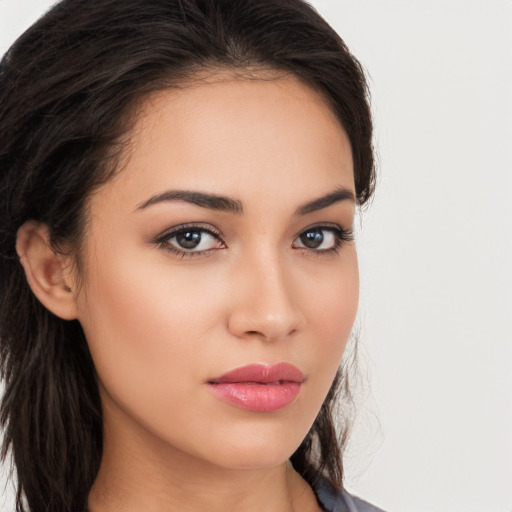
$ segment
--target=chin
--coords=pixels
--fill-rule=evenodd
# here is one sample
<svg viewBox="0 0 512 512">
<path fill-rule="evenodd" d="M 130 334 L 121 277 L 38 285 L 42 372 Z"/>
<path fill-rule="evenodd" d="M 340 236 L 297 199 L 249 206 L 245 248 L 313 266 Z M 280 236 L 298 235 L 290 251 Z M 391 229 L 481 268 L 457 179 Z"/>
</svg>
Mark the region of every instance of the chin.
<svg viewBox="0 0 512 512">
<path fill-rule="evenodd" d="M 210 452 L 207 457 L 212 462 L 221 467 L 228 469 L 249 469 L 274 467 L 282 464 L 291 457 L 309 431 L 310 425 L 297 429 L 297 424 L 292 428 L 288 425 L 280 429 L 271 428 L 267 425 L 262 425 L 258 428 L 243 428 L 238 432 L 232 432 L 216 439 L 211 438 Z"/>
</svg>

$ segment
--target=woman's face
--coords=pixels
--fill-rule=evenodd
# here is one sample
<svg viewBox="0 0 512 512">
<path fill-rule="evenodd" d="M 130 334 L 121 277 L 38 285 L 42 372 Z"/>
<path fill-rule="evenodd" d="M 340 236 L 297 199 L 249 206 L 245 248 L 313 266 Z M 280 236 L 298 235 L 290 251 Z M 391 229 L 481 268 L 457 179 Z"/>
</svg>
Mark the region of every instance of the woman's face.
<svg viewBox="0 0 512 512">
<path fill-rule="evenodd" d="M 112 449 L 109 442 L 136 454 L 140 448 L 158 458 L 181 454 L 226 468 L 263 467 L 278 464 L 290 456 L 308 432 L 332 383 L 355 317 L 358 299 L 358 272 L 355 246 L 350 236 L 354 213 L 353 163 L 348 139 L 336 118 L 319 95 L 292 77 L 269 80 L 224 79 L 158 93 L 144 104 L 132 135 L 125 165 L 115 178 L 97 191 L 89 201 L 87 230 L 83 250 L 82 284 L 76 296 L 79 320 L 84 328 L 98 374 L 105 421 L 106 449 Z"/>
</svg>

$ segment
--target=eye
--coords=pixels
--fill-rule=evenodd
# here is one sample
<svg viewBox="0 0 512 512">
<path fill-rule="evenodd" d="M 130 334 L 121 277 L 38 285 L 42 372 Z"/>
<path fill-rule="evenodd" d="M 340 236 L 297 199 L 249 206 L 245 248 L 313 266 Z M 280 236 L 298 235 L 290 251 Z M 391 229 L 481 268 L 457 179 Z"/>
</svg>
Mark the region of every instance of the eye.
<svg viewBox="0 0 512 512">
<path fill-rule="evenodd" d="M 182 226 L 176 227 L 160 236 L 154 241 L 165 249 L 183 256 L 186 255 L 198 255 L 213 250 L 225 248 L 225 245 L 220 238 L 220 233 L 216 232 L 209 228 L 198 226 Z"/>
<path fill-rule="evenodd" d="M 309 228 L 298 235 L 291 246 L 294 248 L 298 248 L 307 249 L 318 252 L 337 252 L 341 246 L 343 242 L 354 240 L 350 230 L 345 230 L 337 226 L 319 226 L 315 227 Z"/>
</svg>

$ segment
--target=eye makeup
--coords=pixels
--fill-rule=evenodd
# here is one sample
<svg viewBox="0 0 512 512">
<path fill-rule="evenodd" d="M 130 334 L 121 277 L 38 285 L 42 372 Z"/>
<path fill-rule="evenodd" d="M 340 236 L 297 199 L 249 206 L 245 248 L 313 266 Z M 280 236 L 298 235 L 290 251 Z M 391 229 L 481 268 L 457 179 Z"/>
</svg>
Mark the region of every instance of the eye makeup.
<svg viewBox="0 0 512 512">
<path fill-rule="evenodd" d="M 196 257 L 205 256 L 214 251 L 227 248 L 226 244 L 221 237 L 221 232 L 213 226 L 208 224 L 188 223 L 172 227 L 156 237 L 153 241 L 157 246 L 182 258 L 189 257 Z"/>
<path fill-rule="evenodd" d="M 204 257 L 215 251 L 228 248 L 222 237 L 221 231 L 209 224 L 195 223 L 186 223 L 172 227 L 156 237 L 152 242 L 163 249 L 182 258 L 189 257 Z M 301 231 L 293 240 L 291 244 L 292 249 L 317 255 L 337 254 L 345 242 L 350 242 L 354 240 L 352 228 L 345 229 L 336 224 L 327 224 L 323 223 L 311 226 Z"/>
<path fill-rule="evenodd" d="M 309 227 L 301 231 L 292 244 L 293 248 L 301 251 L 312 253 L 319 256 L 323 255 L 336 254 L 340 251 L 344 243 L 354 241 L 353 228 L 345 229 L 338 225 L 334 224 L 318 224 Z"/>
</svg>

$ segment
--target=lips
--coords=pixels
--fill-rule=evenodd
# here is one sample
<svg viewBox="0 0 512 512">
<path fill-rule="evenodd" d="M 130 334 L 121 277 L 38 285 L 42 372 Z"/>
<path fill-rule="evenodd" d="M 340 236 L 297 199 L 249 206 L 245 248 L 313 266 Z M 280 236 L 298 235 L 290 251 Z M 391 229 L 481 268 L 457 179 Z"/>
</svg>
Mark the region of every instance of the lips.
<svg viewBox="0 0 512 512">
<path fill-rule="evenodd" d="M 304 374 L 296 367 L 287 363 L 280 363 L 275 365 L 269 366 L 262 364 L 252 364 L 235 369 L 208 381 L 208 386 L 214 394 L 223 400 L 237 407 L 258 412 L 269 412 L 276 411 L 285 407 L 293 402 L 300 392 L 302 384 L 305 380 Z"/>
</svg>

